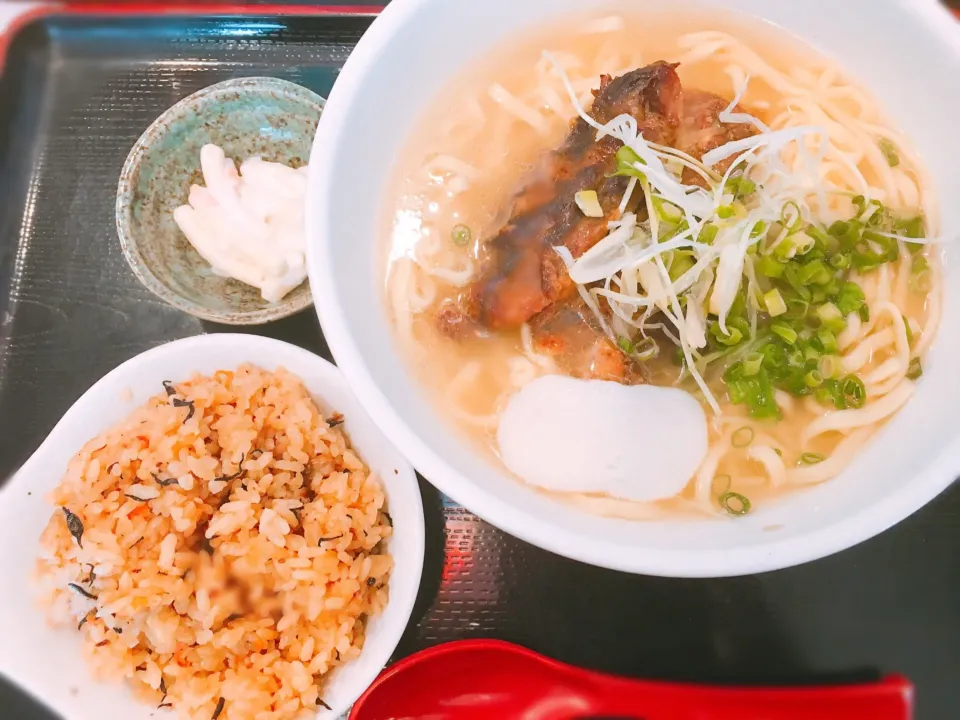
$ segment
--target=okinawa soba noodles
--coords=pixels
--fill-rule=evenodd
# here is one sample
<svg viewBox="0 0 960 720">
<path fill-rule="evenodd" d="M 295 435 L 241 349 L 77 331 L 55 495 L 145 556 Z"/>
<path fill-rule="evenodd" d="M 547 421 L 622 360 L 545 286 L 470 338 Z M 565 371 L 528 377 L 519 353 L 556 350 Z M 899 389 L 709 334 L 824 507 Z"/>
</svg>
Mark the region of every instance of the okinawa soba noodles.
<svg viewBox="0 0 960 720">
<path fill-rule="evenodd" d="M 503 49 L 493 61 L 469 71 L 439 97 L 413 136 L 389 204 L 387 298 L 399 340 L 446 413 L 495 453 L 498 420 L 508 398 L 534 378 L 553 373 L 684 388 L 699 400 L 709 416 L 709 450 L 683 492 L 667 500 L 644 504 L 596 493 L 563 494 L 562 498 L 597 513 L 640 519 L 679 511 L 740 514 L 777 494 L 836 476 L 882 423 L 909 401 L 939 319 L 939 258 L 923 238 L 936 236 L 938 214 L 921 164 L 866 91 L 815 54 L 769 32 L 710 22 L 724 30 L 696 31 L 683 23 L 607 14 L 567 24 Z M 543 285 L 531 296 L 507 273 L 494 298 L 479 281 L 507 242 L 506 232 L 540 233 L 523 209 L 553 202 L 570 230 L 542 260 Z M 559 308 L 576 307 L 581 331 L 597 335 L 588 368 L 549 338 Z M 660 94 L 639 121 L 616 92 L 641 80 Z M 608 158 L 612 172 L 592 173 L 571 160 L 575 151 Z M 576 198 L 553 198 L 578 182 Z M 544 157 L 555 174 L 543 178 Z"/>
</svg>

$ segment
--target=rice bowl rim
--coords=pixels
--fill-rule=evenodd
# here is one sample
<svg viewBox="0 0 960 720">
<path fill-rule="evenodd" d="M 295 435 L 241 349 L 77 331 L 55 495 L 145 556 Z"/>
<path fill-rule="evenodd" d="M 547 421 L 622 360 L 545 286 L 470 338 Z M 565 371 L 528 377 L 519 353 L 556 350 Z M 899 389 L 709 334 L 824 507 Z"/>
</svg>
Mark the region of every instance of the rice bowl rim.
<svg viewBox="0 0 960 720">
<path fill-rule="evenodd" d="M 282 367 L 304 384 L 312 399 L 343 414 L 349 444 L 381 483 L 395 526 L 387 547 L 394 561 L 389 583 L 387 604 L 379 614 L 368 618 L 364 645 L 358 658 L 333 671 L 324 697 L 333 710 L 318 710 L 317 718 L 336 718 L 348 708 L 376 678 L 396 648 L 412 614 L 420 584 L 424 554 L 424 517 L 418 483 L 412 466 L 383 435 L 353 395 L 340 370 L 327 360 L 289 343 L 254 335 L 224 333 L 190 337 L 154 347 L 122 363 L 90 387 L 67 411 L 27 461 L 0 489 L 0 563 L 5 568 L 16 568 L 0 590 L 0 603 L 8 592 L 15 606 L 0 619 L 0 633 L 15 632 L 19 617 L 30 612 L 29 622 L 43 621 L 43 610 L 36 605 L 35 590 L 28 577 L 13 583 L 22 566 L 32 572 L 43 525 L 34 526 L 22 518 L 36 514 L 38 503 L 46 509 L 45 524 L 53 510 L 43 497 L 61 481 L 68 462 L 86 441 L 109 429 L 162 390 L 160 380 L 185 381 L 194 373 L 209 375 L 218 369 L 233 370 L 246 362 L 270 372 Z M 78 698 L 70 693 L 62 674 L 51 667 L 48 656 L 29 658 L 30 638 L 20 637 L 20 642 L 5 643 L 8 653 L 0 645 L 0 672 L 50 708 L 71 718 L 95 717 L 94 707 L 78 711 Z M 135 700 L 123 686 L 95 682 L 88 677 L 85 691 L 99 700 L 98 709 L 122 694 L 147 717 L 156 709 Z M 67 629 L 53 631 L 58 640 L 75 635 L 77 652 L 64 646 L 63 652 L 81 672 L 89 676 L 88 664 L 80 654 L 80 635 Z M 162 367 L 172 363 L 197 367 L 185 373 L 174 370 L 162 375 Z M 134 397 L 120 399 L 133 389 Z M 337 403 L 327 400 L 339 394 Z M 16 537 L 20 542 L 1 542 Z M 112 403 L 112 412 L 102 409 Z"/>
</svg>

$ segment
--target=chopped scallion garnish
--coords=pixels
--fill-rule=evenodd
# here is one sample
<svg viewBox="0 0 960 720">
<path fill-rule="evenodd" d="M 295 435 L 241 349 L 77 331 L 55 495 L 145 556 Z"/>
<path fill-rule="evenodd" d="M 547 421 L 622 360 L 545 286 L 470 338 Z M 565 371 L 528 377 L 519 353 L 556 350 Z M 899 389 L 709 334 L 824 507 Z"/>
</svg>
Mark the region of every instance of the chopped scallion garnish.
<svg viewBox="0 0 960 720">
<path fill-rule="evenodd" d="M 787 307 L 778 289 L 775 288 L 764 294 L 764 304 L 768 313 L 772 318 L 787 313 Z"/>
<path fill-rule="evenodd" d="M 842 371 L 842 360 L 837 355 L 826 355 L 820 358 L 818 365 L 818 369 L 822 379 L 833 379 L 839 376 Z"/>
<path fill-rule="evenodd" d="M 922 364 L 920 358 L 914 357 L 910 361 L 906 375 L 906 377 L 912 380 L 915 380 L 922 376 L 923 372 Z"/>
<path fill-rule="evenodd" d="M 817 464 L 824 461 L 826 459 L 823 455 L 816 453 L 812 453 L 808 452 L 804 453 L 800 456 L 800 462 L 808 465 Z"/>
<path fill-rule="evenodd" d="M 753 428 L 746 426 L 742 426 L 734 432 L 731 438 L 731 443 L 734 448 L 745 448 L 751 444 L 755 435 Z"/>
<path fill-rule="evenodd" d="M 879 148 L 888 164 L 891 168 L 899 166 L 900 160 L 899 155 L 895 144 L 887 138 L 881 136 L 877 142 Z"/>
<path fill-rule="evenodd" d="M 781 210 L 780 222 L 789 233 L 796 231 L 801 227 L 803 219 L 800 207 L 795 201 L 791 200 L 784 204 Z"/>
<path fill-rule="evenodd" d="M 712 244 L 716 238 L 719 230 L 717 226 L 712 223 L 707 223 L 702 226 L 698 239 L 698 242 L 705 244 Z"/>
<path fill-rule="evenodd" d="M 764 356 L 758 352 L 750 352 L 743 360 L 743 371 L 745 376 L 753 376 L 758 374 L 763 364 Z"/>
<path fill-rule="evenodd" d="M 798 338 L 797 331 L 785 322 L 779 321 L 771 323 L 770 330 L 784 340 L 787 344 L 791 345 L 795 344 Z"/>
<path fill-rule="evenodd" d="M 742 516 L 748 514 L 751 508 L 751 504 L 748 498 L 739 493 L 728 491 L 720 496 L 718 500 L 721 507 L 728 513 L 735 516 Z"/>
<path fill-rule="evenodd" d="M 840 386 L 841 396 L 847 407 L 854 408 L 858 408 L 862 407 L 866 400 L 866 392 L 865 387 L 861 379 L 854 375 L 850 375 L 843 380 Z"/>
<path fill-rule="evenodd" d="M 454 226 L 451 234 L 452 240 L 457 246 L 466 246 L 472 240 L 472 234 L 470 228 L 463 224 L 458 224 Z"/>
<path fill-rule="evenodd" d="M 837 354 L 839 351 L 839 346 L 838 341 L 834 333 L 825 327 L 821 327 L 817 333 L 817 338 L 823 349 L 824 354 Z"/>
<path fill-rule="evenodd" d="M 582 190 L 576 192 L 574 196 L 575 202 L 578 207 L 586 217 L 597 218 L 601 218 L 605 215 L 600 204 L 596 190 Z"/>
</svg>

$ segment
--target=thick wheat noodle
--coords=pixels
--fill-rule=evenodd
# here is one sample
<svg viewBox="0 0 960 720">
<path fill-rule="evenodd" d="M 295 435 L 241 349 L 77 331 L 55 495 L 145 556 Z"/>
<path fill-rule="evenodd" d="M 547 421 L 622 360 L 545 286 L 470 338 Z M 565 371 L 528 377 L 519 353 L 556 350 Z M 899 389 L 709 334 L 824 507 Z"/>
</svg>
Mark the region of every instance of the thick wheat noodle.
<svg viewBox="0 0 960 720">
<path fill-rule="evenodd" d="M 414 347 L 413 338 L 413 314 L 410 301 L 410 286 L 412 278 L 412 270 L 416 265 L 413 261 L 407 258 L 401 258 L 393 263 L 390 295 L 394 318 L 398 331 L 403 339 L 410 347 Z"/>
<path fill-rule="evenodd" d="M 849 313 L 846 318 L 847 325 L 844 329 L 837 337 L 838 346 L 841 352 L 845 351 L 855 342 L 860 339 L 860 334 L 863 323 L 858 313 Z"/>
<path fill-rule="evenodd" d="M 938 263 L 932 263 L 929 270 L 931 274 L 933 290 L 928 296 L 927 303 L 927 318 L 919 338 L 916 342 L 912 352 L 918 357 L 922 357 L 929 348 L 935 337 L 940 318 L 942 307 L 942 294 L 940 278 L 942 271 Z"/>
<path fill-rule="evenodd" d="M 708 59 L 725 64 L 724 70 L 736 88 L 748 77 L 767 85 L 780 96 L 770 104 L 775 129 L 811 124 L 826 126 L 831 132 L 822 163 L 811 168 L 810 178 L 820 178 L 820 188 L 806 202 L 826 219 L 848 216 L 851 189 L 895 206 L 914 207 L 922 201 L 930 235 L 937 219 L 924 169 L 897 132 L 879 125 L 879 108 L 832 67 L 819 74 L 804 71 L 792 78 L 778 71 L 751 50 L 724 33 L 706 32 L 681 37 L 688 49 L 682 63 Z M 872 426 L 895 412 L 913 393 L 913 383 L 905 379 L 905 325 L 896 308 L 905 306 L 911 258 L 901 247 L 901 261 L 857 279 L 863 286 L 872 320 L 864 322 L 854 313 L 838 338 L 845 372 L 859 372 L 893 344 L 896 355 L 877 362 L 864 377 L 870 401 L 863 409 L 828 411 L 810 395 L 801 401 L 779 391 L 774 399 L 786 414 L 803 409 L 818 417 L 807 426 L 804 439 L 835 430 L 847 433 L 824 462 L 803 468 L 788 468 L 774 449 L 782 444 L 762 433 L 742 453 L 764 466 L 765 477 L 751 477 L 758 485 L 788 483 L 811 484 L 837 475 L 874 430 Z M 460 162 L 454 155 L 436 156 L 434 168 L 471 182 L 499 166 L 507 136 L 517 131 L 516 123 L 501 120 L 508 115 L 519 119 L 540 135 L 552 137 L 576 113 L 557 88 L 557 78 L 545 60 L 537 62 L 534 89 L 520 96 L 495 83 L 489 87 L 489 98 L 476 99 L 465 122 L 448 126 L 464 143 L 474 138 L 483 143 L 480 167 Z M 421 271 L 409 262 L 397 264 L 392 300 L 399 325 L 406 336 L 412 336 L 412 314 L 436 294 L 436 283 L 424 273 L 465 284 L 473 275 L 473 268 L 423 267 Z M 711 494 L 718 469 L 731 452 L 732 428 L 753 423 L 736 408 L 729 408 L 713 437 L 708 454 L 692 482 L 693 500 L 683 501 L 690 507 L 713 514 L 718 510 Z M 554 56 L 567 70 L 584 105 L 589 105 L 600 74 L 620 75 L 642 65 L 639 60 L 613 70 L 625 57 L 604 43 L 595 55 L 593 67 L 569 53 Z M 644 329 L 654 301 L 637 297 L 636 273 L 625 272 L 619 279 L 619 293 L 607 286 L 592 293 L 605 296 L 619 324 Z M 663 517 L 665 511 L 658 503 L 639 503 L 576 493 L 561 498 L 587 511 L 634 519 Z M 534 352 L 528 326 L 521 333 L 523 352 L 507 360 L 512 384 L 534 373 L 557 371 L 552 359 Z M 922 355 L 933 338 L 940 312 L 938 264 L 931 262 L 935 291 L 930 294 L 923 330 L 915 333 L 914 355 Z M 480 365 L 463 366 L 446 392 L 454 406 L 463 405 L 465 388 L 481 383 Z M 789 144 L 780 161 L 797 173 L 820 151 L 809 137 L 805 155 Z M 468 413 L 457 407 L 457 416 L 466 422 L 489 430 L 496 426 L 497 416 Z M 901 164 L 891 169 L 875 140 L 886 137 L 897 144 Z M 650 146 L 665 155 L 678 157 L 683 165 L 697 170 L 699 165 L 675 149 Z M 482 103 L 499 106 L 499 120 L 491 128 Z M 442 239 L 434 231 L 424 245 L 439 253 L 443 248 Z M 892 326 L 876 328 L 878 319 L 890 314 Z M 861 163 L 870 176 L 867 187 L 862 187 Z M 398 291 L 408 293 L 406 305 L 397 298 Z M 739 474 L 736 486 L 743 487 L 747 480 Z M 670 512 L 680 507 L 676 498 Z"/>
<path fill-rule="evenodd" d="M 868 392 L 868 396 L 876 393 L 871 393 L 871 387 L 886 380 L 895 375 L 902 370 L 902 360 L 898 357 L 892 357 L 885 360 L 879 365 L 864 376 L 863 380 Z"/>
<path fill-rule="evenodd" d="M 866 427 L 855 431 L 841 441 L 834 449 L 831 455 L 821 462 L 811 465 L 788 469 L 786 475 L 787 483 L 793 485 L 807 485 L 820 483 L 832 479 L 846 467 L 852 458 L 868 440 L 873 431 L 872 427 Z"/>
<path fill-rule="evenodd" d="M 508 371 L 511 385 L 516 388 L 520 388 L 543 374 L 540 368 L 528 358 L 519 355 L 507 359 Z"/>
<path fill-rule="evenodd" d="M 539 134 L 545 137 L 549 132 L 549 125 L 541 113 L 527 105 L 498 83 L 493 83 L 488 90 L 490 97 L 506 111 L 530 126 Z"/>
<path fill-rule="evenodd" d="M 436 284 L 432 278 L 423 276 L 423 272 L 419 273 L 414 272 L 412 275 L 412 288 L 409 293 L 410 306 L 414 313 L 423 312 L 433 305 L 436 300 L 437 294 Z"/>
<path fill-rule="evenodd" d="M 482 368 L 480 361 L 471 361 L 463 366 L 449 383 L 445 393 L 455 415 L 462 421 L 472 425 L 486 429 L 495 428 L 499 418 L 496 413 L 486 415 L 471 413 L 463 410 L 458 402 L 467 386 L 475 384 L 481 372 Z"/>
<path fill-rule="evenodd" d="M 894 329 L 886 328 L 877 332 L 868 335 L 853 349 L 841 358 L 842 367 L 845 374 L 856 373 L 870 362 L 873 353 L 894 343 L 896 339 Z"/>
<path fill-rule="evenodd" d="M 746 451 L 749 458 L 763 465 L 769 479 L 771 485 L 775 488 L 782 486 L 786 479 L 786 469 L 781 458 L 773 448 L 767 445 L 753 445 Z"/>
<path fill-rule="evenodd" d="M 472 96 L 464 100 L 464 106 L 470 110 L 471 117 L 461 117 L 456 114 L 452 114 L 441 127 L 441 134 L 445 136 L 451 136 L 455 134 L 457 130 L 464 128 L 470 133 L 465 137 L 459 139 L 464 140 L 471 139 L 480 133 L 486 121 L 486 117 L 480 104 L 477 97 Z"/>
<path fill-rule="evenodd" d="M 861 118 L 865 116 L 871 116 L 876 117 L 879 113 L 877 106 L 861 91 L 849 85 L 844 85 L 824 89 L 824 94 L 829 97 L 833 97 L 841 99 L 845 98 L 854 102 L 859 106 L 859 112 L 858 114 Z"/>
<path fill-rule="evenodd" d="M 699 504 L 709 504 L 711 487 L 720 462 L 723 457 L 729 449 L 732 433 L 728 431 L 723 433 L 710 449 L 700 466 L 695 477 L 695 483 L 694 496 Z"/>
<path fill-rule="evenodd" d="M 442 173 L 449 173 L 455 175 L 460 175 L 471 181 L 478 179 L 481 175 L 481 171 L 469 163 L 449 154 L 439 154 L 426 164 L 425 170 L 429 173 L 438 170 Z"/>
<path fill-rule="evenodd" d="M 895 338 L 896 359 L 898 366 L 897 371 L 871 388 L 872 393 L 876 396 L 884 395 L 892 391 L 905 378 L 908 371 L 911 353 L 905 320 L 898 307 L 892 303 L 888 302 L 880 304 L 871 310 L 879 316 L 884 313 L 889 317 Z"/>
<path fill-rule="evenodd" d="M 890 272 L 887 264 L 883 264 L 875 271 L 877 275 L 876 295 L 870 303 L 871 307 L 875 303 L 887 303 L 890 299 L 891 291 Z"/>
<path fill-rule="evenodd" d="M 551 358 L 536 351 L 533 345 L 531 329 L 528 324 L 524 324 L 521 328 L 521 339 L 523 351 L 525 358 L 537 366 L 548 372 L 554 373 L 558 370 L 555 363 Z"/>
<path fill-rule="evenodd" d="M 426 273 L 457 287 L 462 287 L 468 284 L 473 277 L 476 270 L 475 266 L 472 260 L 466 258 L 464 267 L 457 269 L 434 265 L 424 262 L 418 262 L 422 270 Z"/>
<path fill-rule="evenodd" d="M 899 246 L 900 259 L 897 263 L 897 267 L 892 294 L 892 300 L 894 304 L 901 308 L 907 307 L 907 297 L 909 282 L 911 274 L 912 256 L 908 249 L 904 245 L 906 244 L 900 241 Z"/>
<path fill-rule="evenodd" d="M 775 390 L 774 398 L 776 403 L 782 412 L 787 413 L 792 412 L 795 406 L 795 400 L 793 396 L 782 390 Z"/>
<path fill-rule="evenodd" d="M 915 389 L 914 383 L 904 379 L 896 388 L 881 398 L 874 400 L 862 408 L 831 411 L 809 424 L 801 434 L 802 441 L 807 442 L 814 437 L 829 432 L 847 432 L 862 427 L 875 425 L 895 413 L 910 399 Z"/>
</svg>

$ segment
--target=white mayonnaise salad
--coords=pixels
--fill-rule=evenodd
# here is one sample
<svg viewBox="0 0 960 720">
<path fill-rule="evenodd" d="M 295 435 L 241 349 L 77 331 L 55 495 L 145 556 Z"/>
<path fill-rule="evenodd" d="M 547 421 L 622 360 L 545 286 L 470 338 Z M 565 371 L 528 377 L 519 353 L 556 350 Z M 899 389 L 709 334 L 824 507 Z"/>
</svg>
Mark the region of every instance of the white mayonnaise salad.
<svg viewBox="0 0 960 720">
<path fill-rule="evenodd" d="M 200 160 L 205 187 L 196 185 L 191 186 L 188 203 L 174 210 L 174 219 L 191 244 L 219 275 L 233 278 L 259 289 L 263 298 L 269 302 L 277 302 L 306 279 L 304 213 L 307 166 L 296 169 L 256 157 L 245 160 L 238 171 L 234 162 L 217 145 L 207 144 L 201 149 Z"/>
</svg>

